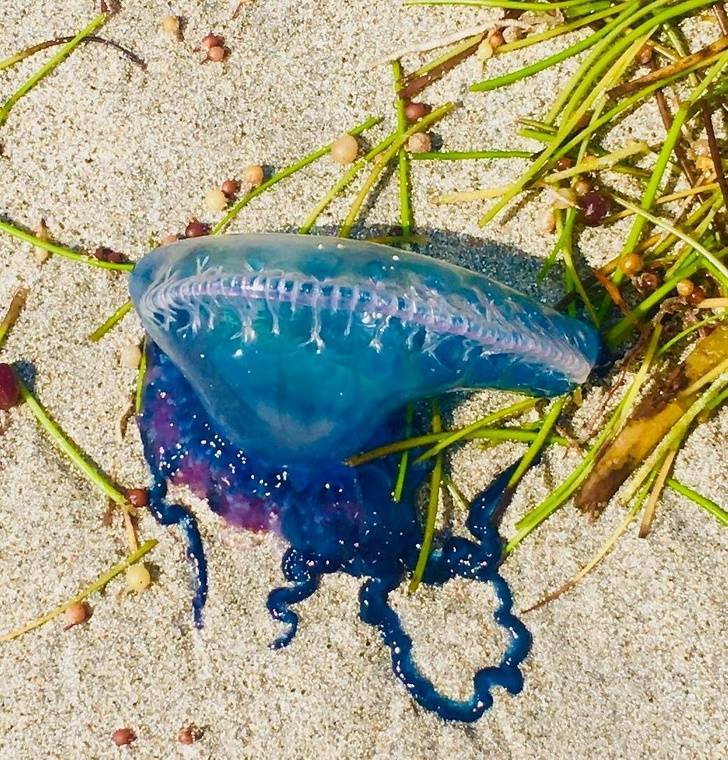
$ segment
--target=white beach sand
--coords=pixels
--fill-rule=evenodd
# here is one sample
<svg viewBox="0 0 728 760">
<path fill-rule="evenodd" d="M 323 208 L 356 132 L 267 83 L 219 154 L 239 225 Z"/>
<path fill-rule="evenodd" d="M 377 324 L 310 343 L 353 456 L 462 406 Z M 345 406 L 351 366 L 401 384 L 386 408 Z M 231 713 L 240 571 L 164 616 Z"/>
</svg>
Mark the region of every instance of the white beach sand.
<svg viewBox="0 0 728 760">
<path fill-rule="evenodd" d="M 358 620 L 358 580 L 339 574 L 324 579 L 320 592 L 300 606 L 301 628 L 291 647 L 274 653 L 267 645 L 280 631 L 264 609 L 267 592 L 280 582 L 281 541 L 273 537 L 236 533 L 194 501 L 209 555 L 211 587 L 204 630 L 194 631 L 190 609 L 191 577 L 180 535 L 143 518 L 140 534 L 161 541 L 148 559 L 156 581 L 142 596 L 125 597 L 121 578 L 93 597 L 91 621 L 64 633 L 60 619 L 0 648 L 0 759 L 40 758 L 360 758 L 554 758 L 715 758 L 728 756 L 725 638 L 726 534 L 706 512 L 670 492 L 663 497 L 649 540 L 638 539 L 634 527 L 605 562 L 569 594 L 524 618 L 535 639 L 520 697 L 497 693 L 494 707 L 476 726 L 447 725 L 417 708 L 390 670 L 389 655 L 375 631 Z M 87 250 L 106 244 L 139 258 L 151 239 L 182 228 L 193 215 L 214 221 L 201 204 L 206 192 L 254 161 L 280 168 L 374 113 L 387 117 L 372 140 L 393 126 L 391 70 L 364 65 L 389 51 L 493 17 L 491 11 L 403 8 L 394 0 L 249 0 L 238 19 L 231 22 L 228 1 L 126 2 L 102 34 L 135 50 L 150 64 L 145 74 L 107 47 L 86 45 L 19 103 L 0 132 L 0 215 L 33 229 L 43 216 L 57 241 Z M 30 289 L 27 306 L 3 350 L 2 361 L 26 362 L 34 368 L 36 393 L 66 432 L 113 478 L 124 485 L 144 485 L 147 477 L 135 425 L 121 444 L 114 429 L 134 383 L 134 371 L 118 367 L 119 348 L 142 335 L 134 314 L 95 346 L 86 338 L 125 298 L 126 278 L 53 257 L 39 268 L 28 246 L 0 235 L 0 309 L 22 282 Z M 126 546 L 118 514 L 112 528 L 101 525 L 106 502 L 53 447 L 25 408 L 4 415 L 8 430 L 0 437 L 0 630 L 8 630 L 69 597 L 124 555 Z M 549 301 L 558 297 L 558 279 L 535 292 L 534 275 L 553 241 L 533 224 L 542 200 L 524 207 L 505 224 L 478 229 L 480 205 L 434 206 L 434 191 L 502 184 L 522 167 L 513 162 L 416 163 L 412 169 L 417 229 L 438 232 L 427 252 L 473 266 Z M 456 695 L 466 694 L 473 669 L 497 658 L 500 639 L 492 634 L 489 590 L 460 583 L 396 598 L 413 632 L 417 657 L 436 683 Z M 615 503 L 594 526 L 567 506 L 519 548 L 503 567 L 519 610 L 572 575 L 624 517 Z M 506 90 L 465 97 L 462 107 L 435 130 L 449 150 L 513 146 L 516 116 L 539 116 L 574 61 Z M 0 5 L 0 57 L 34 42 L 80 30 L 98 9 L 90 0 L 4 0 Z M 295 229 L 341 171 L 326 158 L 253 202 L 234 224 L 237 231 Z M 728 499 L 725 459 L 728 416 L 725 411 L 692 435 L 676 466 L 676 476 L 724 505 Z M 471 443 L 452 454 L 453 479 L 471 496 L 520 450 L 515 444 L 483 451 Z M 504 533 L 565 474 L 577 458 L 555 450 L 525 480 L 503 524 Z M 430 103 L 463 97 L 479 65 L 472 59 L 426 94 Z M 200 64 L 192 49 L 209 30 L 224 34 L 231 53 L 224 65 Z M 624 226 L 585 235 L 584 252 L 594 263 L 615 254 Z M 368 226 L 392 225 L 398 218 L 396 185 L 391 182 L 365 220 Z M 43 53 L 0 75 L 0 100 L 6 98 L 49 54 Z M 484 392 L 454 409 L 455 423 L 471 421 L 503 398 Z M 652 109 L 643 109 L 623 127 L 648 140 L 662 133 Z M 556 48 L 544 47 L 491 62 L 490 72 L 506 71 Z M 160 20 L 169 11 L 187 18 L 183 43 L 160 32 Z M 202 741 L 184 749 L 175 737 L 189 723 L 206 728 Z M 139 736 L 131 747 L 115 749 L 110 733 L 127 725 Z M 336 225 L 352 195 L 335 203 L 322 225 Z M 576 433 L 601 394 L 596 391 L 575 422 Z"/>
</svg>

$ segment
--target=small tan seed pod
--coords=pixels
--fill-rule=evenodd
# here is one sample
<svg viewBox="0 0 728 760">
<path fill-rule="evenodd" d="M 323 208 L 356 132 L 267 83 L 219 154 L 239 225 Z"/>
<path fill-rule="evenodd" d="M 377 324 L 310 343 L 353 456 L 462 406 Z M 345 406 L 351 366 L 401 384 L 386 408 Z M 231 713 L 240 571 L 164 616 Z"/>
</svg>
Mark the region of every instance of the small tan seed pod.
<svg viewBox="0 0 728 760">
<path fill-rule="evenodd" d="M 138 563 L 129 567 L 126 572 L 126 583 L 128 592 L 138 593 L 146 589 L 151 583 L 151 577 L 149 571 L 143 563 Z"/>
<path fill-rule="evenodd" d="M 646 65 L 652 60 L 653 56 L 653 46 L 648 44 L 643 46 L 639 52 L 636 57 L 637 62 L 642 65 Z"/>
<path fill-rule="evenodd" d="M 162 22 L 162 29 L 176 39 L 181 41 L 181 35 L 180 20 L 178 16 L 172 15 L 166 15 Z"/>
<path fill-rule="evenodd" d="M 36 237 L 43 242 L 50 242 L 51 239 L 49 230 L 43 218 L 41 220 L 36 230 Z M 49 251 L 39 247 L 34 247 L 34 258 L 39 265 L 43 264 L 51 255 Z"/>
<path fill-rule="evenodd" d="M 264 180 L 265 174 L 263 166 L 254 163 L 246 168 L 243 173 L 243 180 L 246 185 L 252 188 L 258 187 Z"/>
<path fill-rule="evenodd" d="M 505 40 L 502 31 L 498 28 L 494 28 L 489 31 L 487 35 L 487 39 L 491 46 L 494 51 L 496 50 L 505 43 Z"/>
<path fill-rule="evenodd" d="M 574 186 L 574 190 L 578 197 L 582 197 L 588 194 L 592 189 L 592 184 L 589 180 L 585 178 L 581 178 L 576 182 Z"/>
<path fill-rule="evenodd" d="M 205 205 L 210 211 L 219 212 L 225 209 L 228 204 L 228 199 L 225 193 L 220 189 L 212 189 L 206 195 L 204 201 Z"/>
<path fill-rule="evenodd" d="M 553 204 L 555 208 L 566 209 L 576 205 L 576 193 L 573 188 L 566 187 L 568 188 L 553 188 L 554 197 Z"/>
<path fill-rule="evenodd" d="M 349 134 L 344 134 L 332 143 L 330 152 L 332 160 L 336 163 L 343 165 L 353 163 L 357 157 L 359 149 L 358 143 L 355 137 Z"/>
<path fill-rule="evenodd" d="M 126 343 L 121 349 L 119 355 L 119 362 L 122 367 L 133 369 L 138 368 L 142 356 L 140 348 L 136 345 L 132 343 Z"/>
<path fill-rule="evenodd" d="M 432 141 L 431 136 L 427 133 L 418 132 L 410 136 L 407 142 L 406 149 L 412 153 L 423 153 L 431 151 L 432 147 Z"/>
<path fill-rule="evenodd" d="M 676 285 L 676 290 L 679 296 L 685 298 L 689 296 L 694 292 L 695 286 L 691 279 L 684 279 L 679 281 Z"/>
<path fill-rule="evenodd" d="M 545 209 L 539 216 L 538 223 L 539 229 L 546 234 L 550 234 L 554 232 L 556 227 L 556 220 L 554 212 L 552 208 Z"/>
</svg>

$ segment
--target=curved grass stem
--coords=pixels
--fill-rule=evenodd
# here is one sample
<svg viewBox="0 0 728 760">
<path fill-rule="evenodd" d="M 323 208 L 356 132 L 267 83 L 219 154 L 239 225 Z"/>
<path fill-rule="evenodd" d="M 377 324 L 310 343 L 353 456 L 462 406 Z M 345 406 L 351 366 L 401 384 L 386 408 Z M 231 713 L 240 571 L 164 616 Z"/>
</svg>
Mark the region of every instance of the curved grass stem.
<svg viewBox="0 0 728 760">
<path fill-rule="evenodd" d="M 690 488 L 674 478 L 668 478 L 666 482 L 666 486 L 700 506 L 719 521 L 724 526 L 728 526 L 728 512 L 715 502 L 694 490 Z"/>
<path fill-rule="evenodd" d="M 27 80 L 7 99 L 0 109 L 0 127 L 5 123 L 11 111 L 18 101 L 37 85 L 40 81 L 48 75 L 74 51 L 83 40 L 91 35 L 107 21 L 108 14 L 102 13 L 97 16 L 73 38 L 68 42 Z"/>
<path fill-rule="evenodd" d="M 116 503 L 125 508 L 129 506 L 125 496 L 97 467 L 87 460 L 78 448 L 68 437 L 55 422 L 21 379 L 16 375 L 22 399 L 37 421 L 49 436 L 57 448 L 67 456 L 78 470 L 102 493 Z"/>
<path fill-rule="evenodd" d="M 726 317 L 718 316 L 710 316 L 691 325 L 687 328 L 674 335 L 671 339 L 667 341 L 662 345 L 657 353 L 658 358 L 663 355 L 679 342 L 694 332 L 703 327 L 721 321 Z"/>
<path fill-rule="evenodd" d="M 462 428 L 451 433 L 421 455 L 414 462 L 415 466 L 437 455 L 447 448 L 480 429 L 524 413 L 533 409 L 536 404 L 536 399 L 527 398 L 488 415 Z"/>
<path fill-rule="evenodd" d="M 44 41 L 30 46 L 0 61 L 0 71 L 11 67 L 25 59 L 43 50 L 53 47 L 63 45 L 72 41 L 73 36 L 67 36 Z M 144 72 L 148 69 L 145 61 L 132 51 L 128 49 L 116 42 L 96 35 L 89 35 L 82 40 L 83 43 L 95 43 L 115 49 L 130 61 L 141 68 Z"/>
<path fill-rule="evenodd" d="M 404 145 L 410 136 L 418 132 L 426 131 L 430 126 L 440 120 L 455 108 L 455 103 L 448 102 L 423 117 L 405 131 L 398 135 L 386 151 L 382 153 L 382 158 L 372 169 L 364 184 L 355 199 L 350 210 L 341 227 L 339 233 L 341 237 L 348 237 L 351 232 L 366 198 L 376 183 L 383 170 Z"/>
<path fill-rule="evenodd" d="M 553 402 L 534 440 L 529 447 L 526 453 L 521 459 L 516 469 L 511 476 L 507 483 L 506 490 L 512 492 L 533 463 L 542 450 L 570 395 L 567 394 Z"/>
<path fill-rule="evenodd" d="M 82 601 L 94 593 L 101 590 L 114 578 L 119 575 L 132 565 L 136 563 L 152 550 L 159 542 L 155 539 L 149 539 L 128 555 L 121 561 L 102 574 L 94 581 L 83 589 L 74 597 L 60 604 L 47 613 L 12 631 L 0 636 L 0 642 L 10 641 L 56 618 L 74 604 Z"/>
<path fill-rule="evenodd" d="M 107 320 L 88 336 L 89 341 L 94 342 L 98 342 L 103 337 L 132 310 L 133 306 L 132 301 L 127 301 L 112 314 Z"/>
<path fill-rule="evenodd" d="M 83 254 L 68 248 L 56 244 L 38 237 L 8 222 L 0 220 L 0 230 L 33 246 L 73 261 L 94 267 L 108 270 L 130 272 L 134 267 L 133 263 L 114 263 L 101 260 L 87 254 Z"/>
<path fill-rule="evenodd" d="M 433 541 L 443 473 L 443 465 L 442 454 L 436 454 L 430 481 L 430 489 L 422 540 L 420 550 L 414 571 L 408 587 L 409 593 L 414 593 L 422 581 L 432 546 Z M 442 428 L 439 405 L 437 401 L 433 399 L 432 408 L 432 433 L 440 433 Z"/>
<path fill-rule="evenodd" d="M 436 434 L 430 433 L 394 442 L 349 458 L 346 462 L 349 466 L 357 466 L 376 459 L 436 443 L 451 435 L 451 430 Z M 459 441 L 476 441 L 480 440 L 490 443 L 498 443 L 506 441 L 529 443 L 535 440 L 539 431 L 525 425 L 500 428 L 485 427 L 477 429 L 460 437 Z M 547 444 L 567 445 L 569 441 L 562 436 L 551 434 L 546 439 Z"/>
</svg>

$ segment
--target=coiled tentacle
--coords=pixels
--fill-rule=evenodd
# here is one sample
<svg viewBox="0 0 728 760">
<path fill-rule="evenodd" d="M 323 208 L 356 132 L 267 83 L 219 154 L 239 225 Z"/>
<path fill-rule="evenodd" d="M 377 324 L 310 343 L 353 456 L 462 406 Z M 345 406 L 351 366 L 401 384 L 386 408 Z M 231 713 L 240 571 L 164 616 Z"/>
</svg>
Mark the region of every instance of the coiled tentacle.
<svg viewBox="0 0 728 760">
<path fill-rule="evenodd" d="M 501 686 L 514 695 L 520 692 L 523 686 L 523 679 L 519 667 L 529 652 L 531 637 L 526 628 L 512 612 L 512 598 L 507 585 L 496 569 L 498 555 L 494 558 L 488 548 L 463 538 L 455 538 L 447 541 L 444 547 L 431 555 L 425 582 L 439 584 L 458 576 L 492 584 L 499 604 L 493 613 L 494 620 L 509 633 L 510 641 L 498 665 L 482 668 L 474 674 L 472 695 L 466 700 L 452 699 L 443 694 L 422 674 L 413 657 L 412 640 L 405 630 L 398 615 L 388 602 L 389 593 L 399 585 L 400 577 L 369 579 L 360 589 L 360 615 L 362 620 L 378 629 L 384 642 L 390 648 L 393 670 L 419 705 L 447 720 L 474 722 L 493 704 L 491 689 L 495 686 Z"/>
<path fill-rule="evenodd" d="M 267 608 L 272 617 L 288 626 L 288 630 L 271 643 L 271 648 L 278 649 L 285 647 L 291 642 L 297 631 L 299 620 L 299 616 L 291 609 L 291 605 L 301 602 L 314 594 L 318 587 L 321 574 L 317 560 L 307 557 L 293 548 L 289 548 L 284 554 L 281 565 L 284 577 L 294 585 L 287 587 L 281 587 L 274 589 L 269 593 L 267 601 Z"/>
<path fill-rule="evenodd" d="M 420 705 L 447 720 L 475 722 L 492 704 L 491 688 L 501 686 L 514 695 L 522 691 L 523 679 L 519 667 L 530 650 L 531 636 L 523 624 L 512 612 L 512 597 L 506 582 L 496 571 L 502 558 L 502 543 L 494 524 L 508 481 L 519 462 L 504 470 L 471 504 L 465 525 L 478 542 L 462 537 L 449 537 L 441 548 L 431 551 L 423 581 L 432 585 L 441 585 L 454 578 L 460 577 L 492 584 L 499 604 L 493 612 L 494 621 L 508 632 L 510 641 L 498 665 L 483 668 L 474 674 L 472 695 L 467 700 L 454 700 L 443 694 L 422 674 L 413 657 L 411 637 L 406 633 L 399 617 L 389 604 L 388 594 L 399 585 L 401 578 L 396 576 L 368 580 L 360 589 L 360 615 L 363 621 L 376 627 L 391 652 L 393 671 Z"/>
</svg>

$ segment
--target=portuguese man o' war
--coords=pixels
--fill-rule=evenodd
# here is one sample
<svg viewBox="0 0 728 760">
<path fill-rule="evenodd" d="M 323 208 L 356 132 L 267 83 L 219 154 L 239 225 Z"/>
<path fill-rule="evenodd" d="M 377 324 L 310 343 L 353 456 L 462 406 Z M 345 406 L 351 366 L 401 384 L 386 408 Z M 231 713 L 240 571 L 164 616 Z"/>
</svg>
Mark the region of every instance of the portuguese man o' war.
<svg viewBox="0 0 728 760">
<path fill-rule="evenodd" d="M 333 238 L 269 234 L 194 238 L 148 253 L 132 272 L 130 290 L 148 336 L 148 366 L 139 421 L 145 455 L 153 475 L 150 506 L 160 523 L 181 527 L 196 570 L 195 619 L 199 626 L 207 592 L 207 571 L 203 547 L 194 517 L 186 508 L 166 501 L 168 484 L 185 484 L 233 526 L 256 531 L 275 530 L 288 544 L 281 566 L 288 585 L 272 590 L 267 602 L 270 613 L 287 627 L 272 646 L 285 647 L 295 635 L 299 619 L 292 606 L 315 593 L 321 574 L 342 571 L 364 579 L 360 594 L 360 618 L 377 628 L 390 650 L 394 672 L 419 704 L 447 720 L 476 721 L 492 704 L 491 688 L 499 685 L 515 695 L 523 686 L 519 667 L 530 649 L 530 634 L 512 612 L 510 591 L 498 571 L 503 545 L 491 520 L 492 498 L 476 498 L 465 522 L 470 536 L 445 536 L 429 556 L 423 582 L 437 585 L 458 577 L 492 584 L 499 605 L 492 615 L 509 637 L 500 662 L 475 673 L 471 697 L 458 701 L 441 694 L 415 665 L 411 640 L 387 598 L 415 566 L 423 533 L 416 495 L 426 472 L 423 466 L 409 471 L 400 503 L 392 497 L 398 460 L 388 457 L 352 469 L 344 461 L 357 452 L 403 437 L 406 404 L 458 389 L 499 388 L 541 395 L 559 394 L 586 380 L 599 350 L 594 331 L 478 274 L 431 258 L 381 245 Z"/>
</svg>

